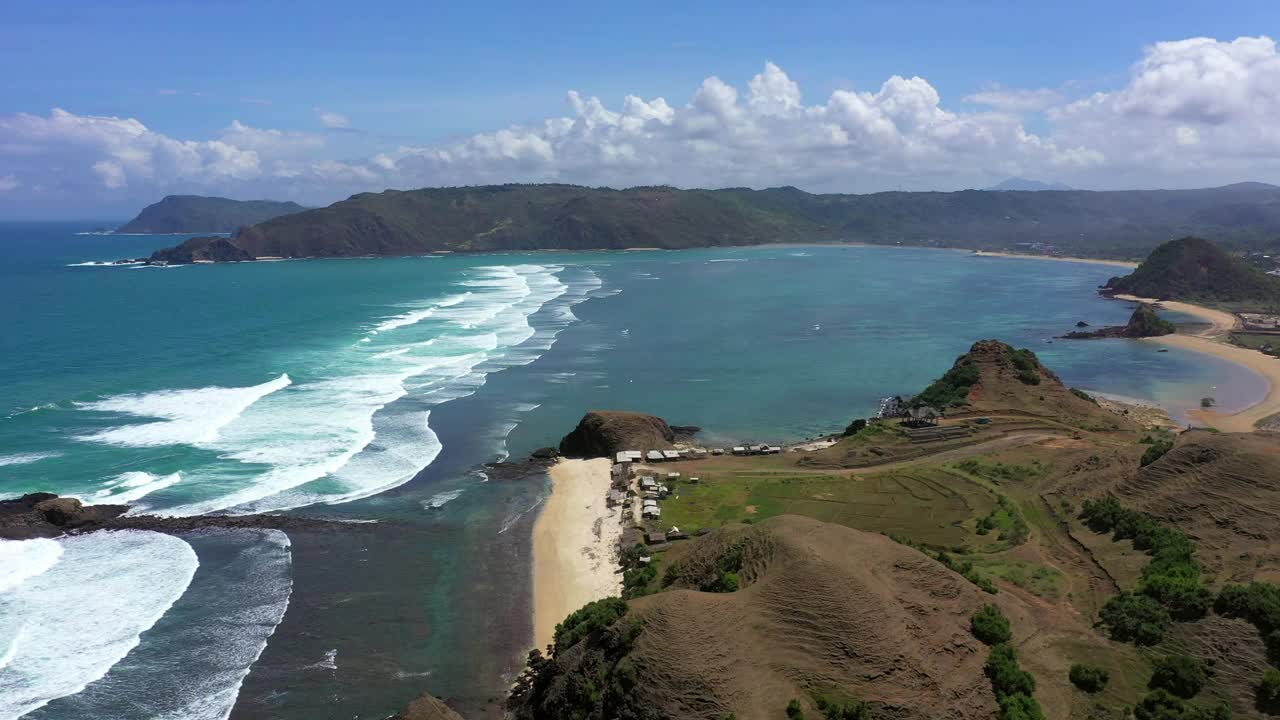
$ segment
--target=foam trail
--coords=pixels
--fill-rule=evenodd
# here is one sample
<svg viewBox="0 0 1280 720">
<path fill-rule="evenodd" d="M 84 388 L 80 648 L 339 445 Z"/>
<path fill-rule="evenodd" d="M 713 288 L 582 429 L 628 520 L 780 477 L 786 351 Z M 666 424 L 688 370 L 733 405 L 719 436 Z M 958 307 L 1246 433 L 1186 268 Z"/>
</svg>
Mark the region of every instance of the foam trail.
<svg viewBox="0 0 1280 720">
<path fill-rule="evenodd" d="M 273 380 L 256 386 L 241 388 L 212 387 L 187 390 L 165 390 L 144 394 L 116 396 L 84 405 L 85 409 L 102 412 L 112 412 L 147 418 L 163 418 L 161 422 L 123 425 L 78 439 L 128 447 L 142 447 L 209 442 L 216 438 L 219 430 L 236 419 L 248 408 L 261 399 L 290 385 L 291 381 L 286 373 Z"/>
<path fill-rule="evenodd" d="M 30 464 L 43 460 L 60 457 L 62 453 L 50 452 L 39 452 L 35 453 L 19 453 L 10 455 L 0 456 L 0 467 Z"/>
<path fill-rule="evenodd" d="M 18 717 L 61 697 L 77 693 L 102 676 L 140 642 L 140 635 L 154 624 L 185 591 L 199 565 L 195 553 L 185 541 L 169 535 L 143 531 L 115 531 L 57 539 L 63 550 L 62 559 L 44 572 L 29 579 L 0 596 L 0 647 L 6 647 L 7 664 L 0 671 L 0 718 Z"/>
<path fill-rule="evenodd" d="M 152 492 L 171 486 L 181 481 L 181 472 L 176 472 L 166 476 L 159 476 L 139 471 L 131 471 L 122 474 L 108 483 L 104 489 L 93 493 L 92 502 L 96 504 L 129 504 L 134 503 Z"/>
</svg>

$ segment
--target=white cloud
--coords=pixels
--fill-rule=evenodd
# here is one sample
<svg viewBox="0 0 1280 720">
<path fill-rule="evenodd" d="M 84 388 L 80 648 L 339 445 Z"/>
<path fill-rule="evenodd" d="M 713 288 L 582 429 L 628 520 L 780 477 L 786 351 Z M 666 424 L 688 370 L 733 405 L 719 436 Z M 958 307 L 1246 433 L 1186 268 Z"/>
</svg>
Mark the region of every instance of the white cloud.
<svg viewBox="0 0 1280 720">
<path fill-rule="evenodd" d="M 1046 88 L 1027 89 L 1023 88 L 1007 88 L 997 84 L 992 84 L 981 91 L 966 96 L 962 99 L 967 103 L 991 107 L 999 111 L 1013 113 L 1023 113 L 1043 110 L 1061 103 L 1063 99 L 1060 92 Z"/>
<path fill-rule="evenodd" d="M 216 191 L 243 196 L 290 197 L 319 204 L 359 191 L 426 186 L 529 181 L 553 181 L 616 186 L 667 183 L 683 186 L 770 186 L 793 184 L 816 190 L 950 189 L 981 186 L 1010 175 L 1060 179 L 1078 187 L 1204 186 L 1243 179 L 1280 180 L 1280 58 L 1270 37 L 1221 41 L 1199 38 L 1150 45 L 1119 87 L 1067 101 L 1057 91 L 990 86 L 963 99 L 969 106 L 950 107 L 926 78 L 893 76 L 874 89 L 838 89 L 825 98 L 808 99 L 782 68 L 769 62 L 740 88 L 717 77 L 707 77 L 684 102 L 625 95 L 617 106 L 570 91 L 567 114 L 426 146 L 383 147 L 366 158 L 342 158 L 322 134 L 251 127 L 235 120 L 211 140 L 182 140 L 153 131 L 137 119 L 79 115 L 55 108 L 47 117 L 20 113 L 0 116 L 0 166 L 25 182 L 6 191 L 7 203 L 38 187 L 60 189 L 72 200 L 88 189 L 153 197 L 165 190 Z M 347 117 L 317 108 L 317 118 L 328 129 L 350 129 Z M 1043 111 L 1033 133 L 1022 117 Z"/>
<path fill-rule="evenodd" d="M 350 128 L 350 119 L 345 115 L 338 113 L 324 110 L 320 108 L 314 108 L 317 116 L 323 126 L 330 129 L 346 129 Z"/>
<path fill-rule="evenodd" d="M 21 186 L 21 182 L 13 175 L 8 175 L 0 176 L 0 192 L 6 192 L 14 190 Z"/>
</svg>

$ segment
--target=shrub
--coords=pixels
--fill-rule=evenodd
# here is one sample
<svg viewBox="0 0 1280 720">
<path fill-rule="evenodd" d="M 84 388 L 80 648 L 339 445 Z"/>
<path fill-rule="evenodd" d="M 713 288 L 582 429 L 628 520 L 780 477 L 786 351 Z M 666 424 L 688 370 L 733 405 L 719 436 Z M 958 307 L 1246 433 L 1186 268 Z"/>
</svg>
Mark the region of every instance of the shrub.
<svg viewBox="0 0 1280 720">
<path fill-rule="evenodd" d="M 856 700 L 841 703 L 819 697 L 816 704 L 826 720 L 871 720 L 871 707 L 869 703 Z"/>
<path fill-rule="evenodd" d="M 1161 439 L 1154 442 L 1147 448 L 1140 460 L 1140 466 L 1144 467 L 1154 462 L 1172 449 L 1173 444 L 1172 440 L 1165 440 Z"/>
<path fill-rule="evenodd" d="M 980 373 L 976 365 L 968 361 L 964 364 L 955 366 L 934 382 L 912 400 L 912 404 L 917 407 L 927 405 L 943 408 L 949 406 L 967 404 L 969 389 L 980 380 Z"/>
<path fill-rule="evenodd" d="M 1231 710 L 1224 704 L 1212 708 L 1191 704 L 1163 690 L 1149 692 L 1134 709 L 1134 717 L 1138 720 L 1231 720 Z"/>
<path fill-rule="evenodd" d="M 993 604 L 985 604 L 971 618 L 971 630 L 974 636 L 986 645 L 995 645 L 1008 642 L 1011 638 L 1010 624 L 998 607 Z"/>
<path fill-rule="evenodd" d="M 843 436 L 850 436 L 855 434 L 864 429 L 867 425 L 867 420 L 859 418 L 852 421 L 843 432 Z"/>
<path fill-rule="evenodd" d="M 1280 669 L 1268 668 L 1264 673 L 1257 690 L 1257 705 L 1259 709 L 1270 714 L 1280 714 Z"/>
<path fill-rule="evenodd" d="M 1069 390 L 1073 395 L 1096 405 L 1098 404 L 1096 399 L 1085 392 L 1076 388 L 1070 388 Z"/>
<path fill-rule="evenodd" d="M 1200 692 L 1209 679 L 1203 662 L 1199 659 L 1187 656 L 1167 656 L 1155 660 L 1153 674 L 1148 686 L 1153 689 L 1163 689 L 1181 698 L 1190 699 Z"/>
<path fill-rule="evenodd" d="M 1034 676 L 1020 668 L 1017 659 L 1016 653 L 1010 645 L 1002 643 L 992 647 L 983 671 L 992 683 L 993 690 L 998 698 L 1010 695 L 1023 694 L 1029 696 L 1033 695 L 1036 685 Z"/>
<path fill-rule="evenodd" d="M 589 603 L 571 614 L 556 627 L 554 637 L 555 652 L 569 648 L 589 635 L 607 627 L 625 614 L 627 610 L 627 602 L 617 597 L 611 597 Z"/>
<path fill-rule="evenodd" d="M 1109 681 L 1109 673 L 1104 669 L 1094 666 L 1083 664 L 1072 664 L 1069 673 L 1069 678 L 1073 685 L 1086 692 L 1095 693 L 1102 691 L 1107 685 Z"/>
<path fill-rule="evenodd" d="M 1126 641 L 1141 645 L 1152 645 L 1160 641 L 1170 621 L 1169 613 L 1155 600 L 1147 596 L 1128 593 L 1122 593 L 1106 602 L 1100 613 L 1100 621 L 1109 628 L 1111 639 L 1119 641 Z"/>
<path fill-rule="evenodd" d="M 786 716 L 791 720 L 803 720 L 804 716 L 803 710 L 798 700 L 793 698 L 788 704 L 786 708 Z"/>
<path fill-rule="evenodd" d="M 1029 695 L 1023 694 L 1015 694 L 999 698 L 1001 720 L 1044 720 L 1045 716 L 1037 701 Z"/>
</svg>

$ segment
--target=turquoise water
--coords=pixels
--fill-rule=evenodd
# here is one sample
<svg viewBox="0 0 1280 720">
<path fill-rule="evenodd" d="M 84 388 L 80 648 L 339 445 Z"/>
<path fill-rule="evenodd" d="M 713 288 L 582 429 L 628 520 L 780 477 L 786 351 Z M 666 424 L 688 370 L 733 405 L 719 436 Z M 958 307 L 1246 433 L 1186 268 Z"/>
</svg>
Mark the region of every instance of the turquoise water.
<svg viewBox="0 0 1280 720">
<path fill-rule="evenodd" d="M 1163 403 L 1177 415 L 1211 394 L 1225 410 L 1240 407 L 1266 388 L 1261 377 L 1212 358 L 1131 341 L 1048 342 L 1083 319 L 1095 326 L 1124 323 L 1132 308 L 1093 291 L 1117 270 L 1105 266 L 983 257 L 938 250 L 850 247 L 755 248 L 672 252 L 545 253 L 281 262 L 163 268 L 84 266 L 85 262 L 140 255 L 181 238 L 76 236 L 77 226 L 0 225 L 0 488 L 0 496 L 44 490 L 171 515 L 284 511 L 377 522 L 349 540 L 281 539 L 253 533 L 191 538 L 183 546 L 142 534 L 128 543 L 131 553 L 160 557 L 169 570 L 157 578 L 143 564 L 119 562 L 110 594 L 150 587 L 95 658 L 64 672 L 56 653 L 22 649 L 20 631 L 95 607 L 94 594 L 15 622 L 59 572 L 110 562 L 111 548 L 53 542 L 6 548 L 25 575 L 14 578 L 7 622 L 0 622 L 0 657 L 16 646 L 19 662 L 0 667 L 0 694 L 49 703 L 31 717 L 161 717 L 172 710 L 136 704 L 152 670 L 192 644 L 183 627 L 215 625 L 236 611 L 234 598 L 191 588 L 258 587 L 258 601 L 227 667 L 206 668 L 183 702 L 188 716 L 223 717 L 239 695 L 238 717 L 304 717 L 322 710 L 370 716 L 427 689 L 479 705 L 500 688 L 527 644 L 527 532 L 544 484 L 489 481 L 481 465 L 554 443 L 589 408 L 633 408 L 704 428 L 709 440 L 783 442 L 837 429 L 872 411 L 879 396 L 913 392 L 943 371 L 976 339 L 995 337 L 1033 349 L 1072 386 Z"/>
</svg>

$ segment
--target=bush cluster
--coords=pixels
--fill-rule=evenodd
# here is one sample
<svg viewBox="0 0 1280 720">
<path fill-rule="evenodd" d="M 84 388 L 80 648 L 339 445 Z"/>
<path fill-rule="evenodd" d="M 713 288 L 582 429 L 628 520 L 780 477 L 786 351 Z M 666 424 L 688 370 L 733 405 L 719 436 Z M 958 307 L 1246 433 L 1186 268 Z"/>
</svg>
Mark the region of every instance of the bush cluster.
<svg viewBox="0 0 1280 720">
<path fill-rule="evenodd" d="M 1069 673 L 1069 678 L 1072 684 L 1085 692 L 1094 693 L 1102 691 L 1109 682 L 1109 672 L 1104 669 L 1094 666 L 1083 664 L 1072 664 Z"/>
<path fill-rule="evenodd" d="M 802 707 L 797 699 L 792 699 L 788 704 L 785 710 L 786 716 L 789 720 L 803 720 L 804 714 Z"/>
<path fill-rule="evenodd" d="M 872 715 L 870 703 L 856 700 L 844 702 L 831 701 L 825 698 L 818 698 L 817 705 L 826 720 L 871 720 Z"/>
<path fill-rule="evenodd" d="M 1100 532 L 1112 532 L 1115 539 L 1132 539 L 1135 548 L 1145 551 L 1152 559 L 1143 569 L 1137 592 L 1160 603 L 1175 620 L 1193 620 L 1204 616 L 1212 603 L 1213 593 L 1201 582 L 1199 566 L 1194 557 L 1195 551 L 1194 543 L 1183 533 L 1161 525 L 1149 515 L 1122 507 L 1116 498 L 1109 496 L 1101 500 L 1084 501 L 1081 517 L 1089 527 Z"/>
<path fill-rule="evenodd" d="M 1011 356 L 1013 364 L 1017 372 L 1018 379 L 1023 383 L 1029 385 L 1039 385 L 1041 380 L 1034 353 L 1028 349 L 1013 350 Z"/>
<path fill-rule="evenodd" d="M 1159 459 L 1173 447 L 1173 441 L 1170 439 L 1155 439 L 1146 450 L 1140 460 L 1140 466 L 1144 467 L 1149 465 Z"/>
<path fill-rule="evenodd" d="M 971 360 L 952 368 L 913 399 L 912 404 L 918 407 L 927 405 L 942 408 L 967 404 L 967 399 L 970 388 L 980 380 L 980 373 L 976 365 Z"/>
<path fill-rule="evenodd" d="M 1254 582 L 1247 585 L 1227 585 L 1220 593 L 1214 604 L 1214 609 L 1221 615 L 1246 619 L 1255 625 L 1265 641 L 1269 655 L 1274 662 L 1280 662 L 1280 586 L 1263 582 Z"/>
<path fill-rule="evenodd" d="M 1098 403 L 1094 397 L 1079 389 L 1075 388 L 1070 388 L 1069 391 L 1074 395 L 1082 399 L 1097 405 Z"/>
<path fill-rule="evenodd" d="M 1123 592 L 1106 602 L 1100 612 L 1100 620 L 1108 629 L 1113 640 L 1125 642 L 1132 642 L 1138 645 L 1154 645 L 1161 640 L 1170 622 L 1169 612 L 1156 601 L 1148 596 Z"/>
<path fill-rule="evenodd" d="M 1001 720 L 1044 720 L 1044 713 L 1033 696 L 1036 685 L 1034 676 L 1020 668 L 1016 653 L 1010 644 L 1002 643 L 992 647 L 984 669 L 999 703 Z"/>
<path fill-rule="evenodd" d="M 1162 689 L 1158 689 L 1148 693 L 1134 709 L 1133 713 L 1136 720 L 1231 720 L 1231 710 L 1225 704 L 1214 707 L 1206 707 L 1190 703 Z"/>
<path fill-rule="evenodd" d="M 627 610 L 627 603 L 620 598 L 613 597 L 591 602 L 569 615 L 566 619 L 556 626 L 554 637 L 555 651 L 557 653 L 574 645 L 589 635 L 604 629 L 623 616 Z"/>
<path fill-rule="evenodd" d="M 1264 673 L 1257 690 L 1257 705 L 1259 709 L 1270 714 L 1280 714 L 1280 669 L 1268 668 Z"/>
<path fill-rule="evenodd" d="M 867 425 L 867 419 L 859 418 L 853 420 L 845 429 L 842 434 L 842 435 L 846 437 L 854 435 L 864 429 Z"/>
<path fill-rule="evenodd" d="M 993 604 L 985 604 L 971 618 L 971 633 L 984 644 L 995 645 L 1008 642 L 1012 636 L 1009 622 L 997 606 Z"/>
<path fill-rule="evenodd" d="M 1203 662 L 1199 659 L 1187 656 L 1167 656 L 1155 660 L 1153 666 L 1153 674 L 1148 686 L 1153 689 L 1163 689 L 1176 696 L 1185 699 L 1190 699 L 1200 692 L 1208 681 L 1208 672 Z"/>
</svg>

